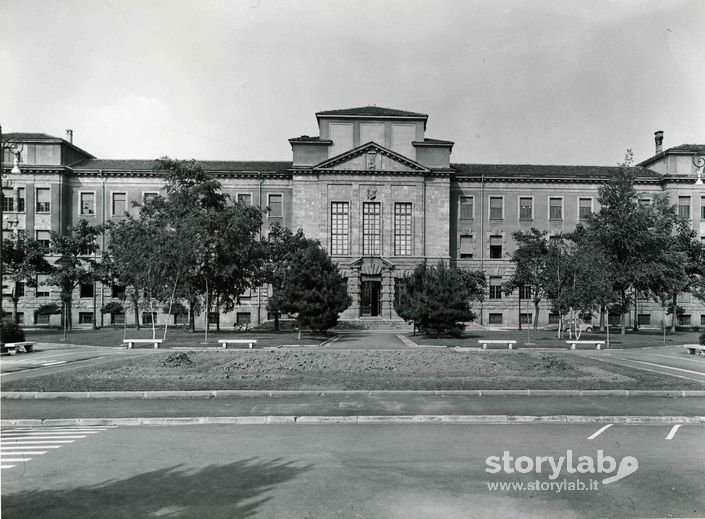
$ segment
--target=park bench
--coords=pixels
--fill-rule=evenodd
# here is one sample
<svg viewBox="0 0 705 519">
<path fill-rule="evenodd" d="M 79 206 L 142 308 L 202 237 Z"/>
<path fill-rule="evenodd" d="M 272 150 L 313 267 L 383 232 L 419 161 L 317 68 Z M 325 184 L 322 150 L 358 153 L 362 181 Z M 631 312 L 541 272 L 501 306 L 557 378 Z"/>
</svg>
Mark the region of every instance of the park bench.
<svg viewBox="0 0 705 519">
<path fill-rule="evenodd" d="M 248 344 L 249 349 L 252 349 L 257 340 L 253 339 L 221 339 L 217 341 L 222 344 L 224 349 L 227 349 L 228 344 Z"/>
<path fill-rule="evenodd" d="M 155 349 L 160 347 L 159 346 L 163 341 L 163 339 L 124 339 L 122 342 L 127 344 L 127 349 L 133 349 L 135 344 L 153 344 Z"/>
<path fill-rule="evenodd" d="M 696 354 L 705 355 L 705 347 L 704 345 L 696 344 L 684 344 L 683 346 L 687 349 L 690 354 Z"/>
<path fill-rule="evenodd" d="M 7 352 L 11 355 L 15 355 L 18 350 L 20 350 L 26 353 L 33 351 L 34 343 L 30 342 L 16 342 L 14 343 L 7 343 L 2 346 L 3 352 Z"/>
<path fill-rule="evenodd" d="M 496 345 L 498 346 L 503 345 L 509 349 L 514 349 L 516 346 L 517 340 L 505 339 L 499 340 L 497 339 L 493 340 L 481 339 L 477 342 L 481 344 L 482 349 L 488 349 L 488 344 L 491 348 L 491 346 Z"/>
<path fill-rule="evenodd" d="M 570 345 L 570 349 L 573 350 L 577 349 L 581 346 L 588 347 L 595 347 L 595 349 L 600 350 L 605 343 L 605 341 L 595 340 L 570 340 L 565 342 Z"/>
</svg>

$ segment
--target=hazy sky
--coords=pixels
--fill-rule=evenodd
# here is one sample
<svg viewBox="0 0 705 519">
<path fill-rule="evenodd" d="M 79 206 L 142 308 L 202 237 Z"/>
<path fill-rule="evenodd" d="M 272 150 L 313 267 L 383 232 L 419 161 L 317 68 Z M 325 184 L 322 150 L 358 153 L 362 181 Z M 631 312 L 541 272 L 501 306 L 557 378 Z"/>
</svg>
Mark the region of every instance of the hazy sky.
<svg viewBox="0 0 705 519">
<path fill-rule="evenodd" d="M 631 147 L 638 161 L 654 154 L 653 131 L 665 130 L 665 147 L 686 143 L 705 143 L 705 0 L 536 1 L 386 0 L 331 1 L 317 0 L 297 1 L 0 0 L 0 121 L 4 131 L 42 132 L 64 137 L 66 128 L 74 129 L 74 143 L 101 158 L 153 158 L 165 155 L 180 158 L 231 160 L 291 160 L 290 137 L 317 134 L 315 111 L 371 105 L 428 113 L 427 137 L 454 140 L 453 162 L 615 165 Z"/>
</svg>

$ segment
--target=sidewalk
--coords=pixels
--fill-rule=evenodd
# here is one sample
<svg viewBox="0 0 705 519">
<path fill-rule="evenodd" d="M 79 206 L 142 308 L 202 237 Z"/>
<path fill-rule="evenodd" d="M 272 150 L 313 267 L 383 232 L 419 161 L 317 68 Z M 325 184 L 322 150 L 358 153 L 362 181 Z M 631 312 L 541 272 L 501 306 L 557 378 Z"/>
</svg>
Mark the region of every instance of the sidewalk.
<svg viewBox="0 0 705 519">
<path fill-rule="evenodd" d="M 18 424 L 17 420 L 96 419 L 118 420 L 125 424 L 131 419 L 138 423 L 145 418 L 181 419 L 178 423 L 204 423 L 209 420 L 226 421 L 231 418 L 235 422 L 248 418 L 262 418 L 253 423 L 267 423 L 264 418 L 286 418 L 290 421 L 306 421 L 306 417 L 318 417 L 322 421 L 349 421 L 354 417 L 395 417 L 402 422 L 424 420 L 418 417 L 432 417 L 437 421 L 474 421 L 511 421 L 519 418 L 524 421 L 570 421 L 642 421 L 670 422 L 684 419 L 696 423 L 705 423 L 705 396 L 668 397 L 664 396 L 535 396 L 501 395 L 481 396 L 454 393 L 410 392 L 362 392 L 321 393 L 309 392 L 285 392 L 213 398 L 92 399 L 3 399 L 1 416 L 3 426 Z"/>
</svg>

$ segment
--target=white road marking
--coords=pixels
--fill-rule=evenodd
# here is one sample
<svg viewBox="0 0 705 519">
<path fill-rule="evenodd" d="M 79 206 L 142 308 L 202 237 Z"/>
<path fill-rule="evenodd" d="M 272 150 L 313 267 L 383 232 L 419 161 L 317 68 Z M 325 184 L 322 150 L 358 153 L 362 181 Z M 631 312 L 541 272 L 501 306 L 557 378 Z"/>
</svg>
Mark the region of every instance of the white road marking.
<svg viewBox="0 0 705 519">
<path fill-rule="evenodd" d="M 78 436 L 52 435 L 44 435 L 38 436 L 34 434 L 30 435 L 4 435 L 0 435 L 0 441 L 5 440 L 27 439 L 28 440 L 57 440 L 76 439 L 80 439 L 88 437 L 83 435 Z"/>
<path fill-rule="evenodd" d="M 705 372 L 701 371 L 696 371 L 664 365 L 643 361 L 638 360 L 634 360 L 628 359 L 634 362 L 654 366 L 662 368 L 674 370 L 693 374 L 700 375 L 705 375 Z"/>
<path fill-rule="evenodd" d="M 591 440 L 592 440 L 598 436 L 607 429 L 611 427 L 611 426 L 615 424 L 607 424 L 598 430 L 586 439 Z"/>
<path fill-rule="evenodd" d="M 4 446 L 25 445 L 55 444 L 65 444 L 72 443 L 76 440 L 54 440 L 32 441 L 16 441 L 13 440 L 9 441 L 0 442 L 0 448 Z"/>
<path fill-rule="evenodd" d="M 0 465 L 0 469 L 7 469 L 15 467 L 15 465 Z"/>
<path fill-rule="evenodd" d="M 65 361 L 55 361 L 47 363 L 43 363 L 42 366 L 47 367 L 49 366 L 53 366 L 61 364 L 68 362 L 64 360 Z"/>
<path fill-rule="evenodd" d="M 683 424 L 676 424 L 678 425 L 674 425 L 666 437 L 665 440 L 672 440 L 678 430 L 682 425 Z"/>
<path fill-rule="evenodd" d="M 0 445 L 0 451 L 22 450 L 33 449 L 58 449 L 63 445 L 45 445 L 23 446 L 14 446 Z"/>
<path fill-rule="evenodd" d="M 9 452 L 6 454 L 19 455 L 42 455 L 47 453 L 49 451 L 25 451 L 23 452 Z M 1 454 L 0 454 L 1 457 L 3 455 Z"/>
<path fill-rule="evenodd" d="M 14 463 L 30 461 L 33 458 L 0 458 L 0 462 L 5 462 Z"/>
</svg>

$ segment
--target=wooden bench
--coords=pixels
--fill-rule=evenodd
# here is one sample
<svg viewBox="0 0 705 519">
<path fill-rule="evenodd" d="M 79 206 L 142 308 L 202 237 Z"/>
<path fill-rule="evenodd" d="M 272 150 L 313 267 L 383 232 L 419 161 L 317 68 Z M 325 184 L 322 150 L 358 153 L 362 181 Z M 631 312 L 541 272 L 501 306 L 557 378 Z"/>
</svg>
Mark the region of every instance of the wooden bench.
<svg viewBox="0 0 705 519">
<path fill-rule="evenodd" d="M 163 341 L 163 339 L 124 339 L 123 342 L 127 344 L 127 349 L 133 349 L 135 344 L 153 344 L 155 349 L 159 348 L 159 346 Z"/>
<path fill-rule="evenodd" d="M 15 355 L 19 349 L 20 350 L 26 353 L 32 352 L 33 350 L 34 343 L 30 342 L 17 342 L 13 343 L 7 343 L 2 346 L 3 352 L 7 352 L 11 355 Z"/>
<path fill-rule="evenodd" d="M 515 340 L 490 340 L 482 339 L 477 341 L 482 345 L 482 349 L 488 349 L 488 345 L 503 345 L 509 349 L 514 349 L 516 345 L 517 341 Z"/>
<path fill-rule="evenodd" d="M 570 349 L 573 350 L 578 349 L 579 346 L 587 346 L 585 347 L 594 346 L 598 350 L 602 349 L 602 347 L 605 343 L 605 341 L 595 340 L 570 340 L 565 342 L 570 345 Z"/>
<path fill-rule="evenodd" d="M 695 355 L 693 354 L 705 355 L 705 347 L 704 345 L 696 344 L 684 344 L 683 347 L 687 349 L 689 353 Z"/>
<path fill-rule="evenodd" d="M 249 344 L 249 349 L 253 349 L 253 344 L 257 343 L 257 340 L 253 339 L 221 339 L 217 341 L 222 344 L 224 349 L 227 349 L 228 344 Z"/>
</svg>

